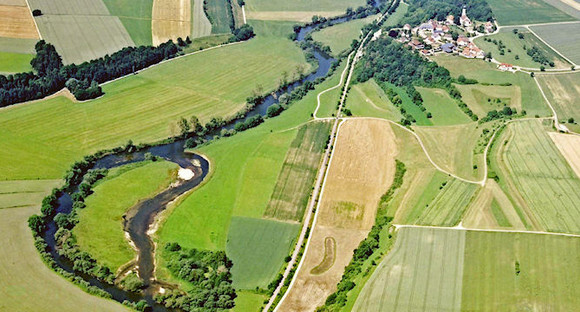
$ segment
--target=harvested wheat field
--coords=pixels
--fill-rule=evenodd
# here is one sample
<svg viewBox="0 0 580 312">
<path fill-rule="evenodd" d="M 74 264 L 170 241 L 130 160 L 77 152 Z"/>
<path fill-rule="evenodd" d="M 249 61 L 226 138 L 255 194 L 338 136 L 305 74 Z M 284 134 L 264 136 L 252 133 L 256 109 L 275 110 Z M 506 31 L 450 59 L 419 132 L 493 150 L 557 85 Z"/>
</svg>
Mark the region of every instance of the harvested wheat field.
<svg viewBox="0 0 580 312">
<path fill-rule="evenodd" d="M 550 132 L 549 134 L 551 138 L 557 147 L 574 171 L 579 178 L 580 176 L 580 136 Z"/>
<path fill-rule="evenodd" d="M 395 170 L 396 143 L 394 134 L 389 123 L 377 120 L 350 120 L 341 125 L 319 207 L 316 223 L 301 266 L 298 271 L 294 284 L 283 301 L 279 304 L 279 311 L 313 311 L 324 302 L 328 295 L 334 292 L 346 266 L 350 261 L 353 251 L 366 236 L 374 223 L 378 201 L 392 182 Z"/>
<path fill-rule="evenodd" d="M 512 203 L 495 180 L 488 179 L 484 188 L 478 194 L 470 206 L 462 224 L 465 228 L 484 229 L 490 229 L 507 228 L 519 230 L 526 230 L 526 227 L 518 213 L 517 209 Z M 526 224 L 530 221 L 526 220 Z"/>
<path fill-rule="evenodd" d="M 185 38 L 191 35 L 191 15 L 192 9 L 190 0 L 156 0 L 153 2 L 152 25 L 152 34 L 153 44 L 156 46 L 171 39 L 171 40 L 176 41 L 178 37 Z"/>
<path fill-rule="evenodd" d="M 16 1 L 8 2 L 6 6 L 4 0 L 0 5 L 0 37 L 34 39 L 40 38 L 31 13 L 25 3 L 20 3 Z"/>
</svg>

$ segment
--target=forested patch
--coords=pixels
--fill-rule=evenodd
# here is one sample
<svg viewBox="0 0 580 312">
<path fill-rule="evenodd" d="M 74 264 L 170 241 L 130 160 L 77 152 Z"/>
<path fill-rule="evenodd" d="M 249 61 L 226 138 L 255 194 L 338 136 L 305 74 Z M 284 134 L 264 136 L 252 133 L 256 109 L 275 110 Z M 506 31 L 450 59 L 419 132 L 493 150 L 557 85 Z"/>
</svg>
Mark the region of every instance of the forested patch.
<svg viewBox="0 0 580 312">
<path fill-rule="evenodd" d="M 232 261 L 227 257 L 225 251 L 212 251 L 182 248 L 178 243 L 169 243 L 165 245 L 163 255 L 167 263 L 167 267 L 174 276 L 186 281 L 192 286 L 186 293 L 176 290 L 156 295 L 155 300 L 169 308 L 174 308 L 181 309 L 185 311 L 217 311 L 230 309 L 234 307 L 234 301 L 236 294 L 232 284 L 231 273 L 230 271 L 233 265 Z"/>
<path fill-rule="evenodd" d="M 448 15 L 454 15 L 454 16 L 458 22 L 461 15 L 463 7 L 466 7 L 469 18 L 473 20 L 484 21 L 490 21 L 493 19 L 492 15 L 492 11 L 488 4 L 485 0 L 471 0 L 467 1 L 463 0 L 410 0 L 406 2 L 410 5 L 406 15 L 403 19 L 403 23 L 408 23 L 412 25 L 417 25 L 425 22 L 430 19 L 445 20 Z"/>
</svg>

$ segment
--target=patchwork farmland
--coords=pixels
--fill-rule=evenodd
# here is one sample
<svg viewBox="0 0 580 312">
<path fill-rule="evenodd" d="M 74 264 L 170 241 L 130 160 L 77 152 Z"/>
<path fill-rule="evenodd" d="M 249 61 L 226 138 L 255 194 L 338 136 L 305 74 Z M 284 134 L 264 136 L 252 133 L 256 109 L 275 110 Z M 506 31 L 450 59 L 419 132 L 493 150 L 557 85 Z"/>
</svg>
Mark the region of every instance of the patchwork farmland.
<svg viewBox="0 0 580 312">
<path fill-rule="evenodd" d="M 530 24 L 545 23 L 567 21 L 573 21 L 575 18 L 559 10 L 542 0 L 512 0 L 508 1 L 500 0 L 487 0 L 494 13 L 500 25 L 515 25 Z"/>
</svg>

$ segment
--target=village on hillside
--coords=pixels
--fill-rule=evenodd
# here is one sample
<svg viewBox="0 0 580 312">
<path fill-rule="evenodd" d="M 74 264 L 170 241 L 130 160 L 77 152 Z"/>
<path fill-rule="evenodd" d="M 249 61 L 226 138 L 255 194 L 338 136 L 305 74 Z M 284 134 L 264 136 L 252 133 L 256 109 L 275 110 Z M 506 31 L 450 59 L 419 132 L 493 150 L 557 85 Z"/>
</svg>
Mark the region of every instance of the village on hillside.
<svg viewBox="0 0 580 312">
<path fill-rule="evenodd" d="M 396 29 L 389 31 L 389 36 L 402 43 L 406 43 L 410 47 L 422 55 L 426 57 L 439 53 L 446 53 L 472 59 L 483 59 L 490 57 L 472 41 L 474 37 L 493 33 L 497 30 L 497 26 L 490 21 L 484 22 L 472 21 L 468 16 L 465 6 L 459 19 L 452 15 L 448 15 L 444 21 L 430 20 L 414 28 L 410 25 L 406 24 L 401 28 Z M 514 71 L 513 65 L 503 63 L 498 65 L 498 69 L 505 71 Z"/>
</svg>

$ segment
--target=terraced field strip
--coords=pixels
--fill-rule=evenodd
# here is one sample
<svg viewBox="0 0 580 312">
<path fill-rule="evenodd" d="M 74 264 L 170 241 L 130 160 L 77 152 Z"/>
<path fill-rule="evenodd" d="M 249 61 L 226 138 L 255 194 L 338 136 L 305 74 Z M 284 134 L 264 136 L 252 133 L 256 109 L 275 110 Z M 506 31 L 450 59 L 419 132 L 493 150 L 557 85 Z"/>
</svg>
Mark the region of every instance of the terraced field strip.
<svg viewBox="0 0 580 312">
<path fill-rule="evenodd" d="M 507 133 L 496 144 L 505 144 L 505 149 L 501 154 L 501 161 L 505 163 L 505 175 L 507 179 L 512 181 L 516 189 L 512 190 L 521 194 L 533 215 L 547 231 L 575 233 L 580 233 L 580 207 L 576 204 L 580 203 L 580 180 L 560 153 L 539 121 L 524 121 L 510 124 L 507 129 Z M 507 139 L 512 132 L 513 136 Z"/>
<path fill-rule="evenodd" d="M 326 146 L 330 131 L 331 124 L 327 122 L 317 122 L 315 123 L 310 123 L 300 128 L 286 155 L 286 158 L 275 187 L 265 212 L 263 216 L 282 220 L 301 221 L 310 196 L 312 186 L 314 182 L 320 163 L 322 154 Z"/>
<path fill-rule="evenodd" d="M 346 265 L 350 260 L 353 251 L 367 234 L 374 222 L 378 200 L 392 182 L 394 171 L 394 158 L 397 152 L 394 136 L 388 122 L 377 120 L 349 120 L 341 124 L 325 181 L 313 227 L 311 237 L 302 262 L 287 294 L 277 307 L 277 311 L 312 311 L 323 302 L 328 295 L 334 291 Z M 318 275 L 311 272 L 324 261 L 327 241 L 330 237 L 336 241 L 336 259 L 331 267 Z"/>
<path fill-rule="evenodd" d="M 185 40 L 185 38 L 191 35 L 192 25 L 192 0 L 153 0 L 152 23 L 152 35 L 153 45 L 157 46 L 158 45 L 169 40 L 177 41 L 177 38 L 181 38 Z"/>
<path fill-rule="evenodd" d="M 559 10 L 542 0 L 514 0 L 510 1 L 500 0 L 487 0 L 493 12 L 495 17 L 500 25 L 515 25 L 539 23 L 545 23 L 576 20 L 573 17 Z"/>
<path fill-rule="evenodd" d="M 464 253 L 466 242 L 466 232 L 431 228 L 400 228 L 394 247 L 376 269 L 357 299 L 353 311 L 461 311 L 461 291 L 463 284 Z"/>
<path fill-rule="evenodd" d="M 34 19 L 31 12 L 25 2 L 24 3 L 18 2 L 14 2 L 6 3 L 0 2 L 0 37 L 18 38 L 25 39 L 39 39 L 40 36 L 36 27 Z"/>
<path fill-rule="evenodd" d="M 462 302 L 461 308 L 465 311 L 524 311 L 528 310 L 543 311 L 575 311 L 580 304 L 580 289 L 577 284 L 580 274 L 580 270 L 577 264 L 580 254 L 580 238 L 556 235 L 479 231 L 468 231 L 466 235 L 463 281 Z"/>
<path fill-rule="evenodd" d="M 552 47 L 567 58 L 571 60 L 574 64 L 580 64 L 580 52 L 578 48 L 578 43 L 580 39 L 580 23 L 561 23 L 563 24 L 543 25 L 531 26 L 529 28 Z"/>
</svg>

